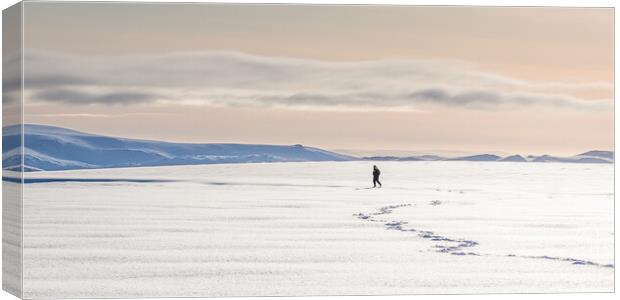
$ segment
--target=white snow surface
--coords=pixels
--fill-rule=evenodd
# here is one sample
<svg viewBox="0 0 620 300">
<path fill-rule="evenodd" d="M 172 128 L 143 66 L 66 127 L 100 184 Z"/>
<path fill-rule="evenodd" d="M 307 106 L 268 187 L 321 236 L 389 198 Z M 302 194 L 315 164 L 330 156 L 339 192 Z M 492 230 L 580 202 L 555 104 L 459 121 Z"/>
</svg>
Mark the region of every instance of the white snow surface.
<svg viewBox="0 0 620 300">
<path fill-rule="evenodd" d="M 56 181 L 25 184 L 24 192 L 24 298 L 95 297 L 147 297 L 289 295 L 358 295 L 438 293 L 444 294 L 469 293 L 612 292 L 614 287 L 614 217 L 613 164 L 447 162 L 380 162 L 382 189 L 370 189 L 373 162 L 305 162 L 151 167 L 26 173 L 26 180 L 54 177 Z"/>
</svg>

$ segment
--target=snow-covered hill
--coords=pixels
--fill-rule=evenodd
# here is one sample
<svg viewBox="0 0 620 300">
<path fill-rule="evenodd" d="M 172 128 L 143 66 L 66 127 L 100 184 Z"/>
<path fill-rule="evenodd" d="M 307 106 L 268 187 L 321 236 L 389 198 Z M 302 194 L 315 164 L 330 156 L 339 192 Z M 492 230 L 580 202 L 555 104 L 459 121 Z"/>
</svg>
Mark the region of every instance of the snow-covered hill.
<svg viewBox="0 0 620 300">
<path fill-rule="evenodd" d="M 90 134 L 57 127 L 37 125 L 24 125 L 24 166 L 27 171 L 124 167 L 232 163 L 285 162 L 324 161 L 348 161 L 356 158 L 302 145 L 266 145 L 244 144 L 201 144 L 177 143 L 119 138 Z M 20 164 L 19 141 L 19 126 L 3 127 L 3 169 L 9 169 Z"/>
<path fill-rule="evenodd" d="M 83 169 L 125 167 L 210 164 L 229 163 L 290 162 L 335 161 L 367 160 L 372 161 L 431 161 L 444 160 L 448 161 L 527 162 L 614 163 L 614 152 L 595 150 L 586 152 L 570 157 L 560 157 L 548 155 L 523 157 L 519 155 L 514 155 L 503 158 L 492 154 L 483 154 L 452 158 L 447 158 L 434 155 L 427 155 L 400 157 L 394 156 L 378 156 L 358 158 L 316 148 L 299 145 L 221 144 L 212 143 L 208 144 L 173 143 L 166 142 L 120 138 L 85 133 L 59 127 L 24 124 L 24 171 L 41 171 Z M 20 126 L 3 127 L 3 170 L 18 170 L 21 162 L 20 150 Z"/>
</svg>

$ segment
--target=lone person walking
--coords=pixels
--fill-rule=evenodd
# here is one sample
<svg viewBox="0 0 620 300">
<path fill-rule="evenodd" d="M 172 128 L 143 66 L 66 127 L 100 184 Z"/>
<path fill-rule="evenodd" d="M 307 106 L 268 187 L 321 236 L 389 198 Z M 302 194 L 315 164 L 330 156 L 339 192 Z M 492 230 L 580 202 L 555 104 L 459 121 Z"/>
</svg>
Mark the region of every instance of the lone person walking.
<svg viewBox="0 0 620 300">
<path fill-rule="evenodd" d="M 373 188 L 376 188 L 377 184 L 379 184 L 379 187 L 382 187 L 382 185 L 379 179 L 381 173 L 377 166 L 375 164 L 373 167 Z"/>
</svg>

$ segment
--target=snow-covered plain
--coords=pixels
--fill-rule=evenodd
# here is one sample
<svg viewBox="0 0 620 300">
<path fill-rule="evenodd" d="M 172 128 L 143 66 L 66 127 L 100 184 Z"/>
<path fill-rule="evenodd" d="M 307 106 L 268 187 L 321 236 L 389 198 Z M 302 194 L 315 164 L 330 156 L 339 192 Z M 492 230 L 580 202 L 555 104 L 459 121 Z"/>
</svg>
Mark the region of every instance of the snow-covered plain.
<svg viewBox="0 0 620 300">
<path fill-rule="evenodd" d="M 309 163 L 275 163 L 131 168 L 27 173 L 25 179 L 40 182 L 26 184 L 24 191 L 24 294 L 25 298 L 88 297 L 302 295 L 545 292 L 612 292 L 614 282 L 614 217 L 613 164 L 445 162 L 381 162 L 383 189 L 370 189 L 372 162 L 313 162 Z"/>
</svg>

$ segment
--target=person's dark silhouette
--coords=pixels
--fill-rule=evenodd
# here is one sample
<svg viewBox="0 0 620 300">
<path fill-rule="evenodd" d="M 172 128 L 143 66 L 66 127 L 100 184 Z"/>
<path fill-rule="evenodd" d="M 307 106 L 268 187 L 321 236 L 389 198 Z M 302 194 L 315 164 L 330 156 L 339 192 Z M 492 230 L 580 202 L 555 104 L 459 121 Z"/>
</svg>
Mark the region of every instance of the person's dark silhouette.
<svg viewBox="0 0 620 300">
<path fill-rule="evenodd" d="M 373 167 L 373 187 L 376 187 L 378 183 L 380 188 L 382 185 L 380 181 L 379 182 L 379 177 L 381 173 L 377 166 L 375 164 Z"/>
</svg>

